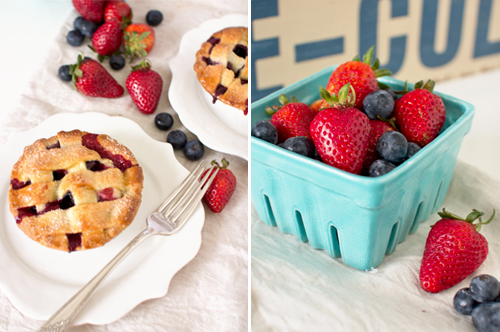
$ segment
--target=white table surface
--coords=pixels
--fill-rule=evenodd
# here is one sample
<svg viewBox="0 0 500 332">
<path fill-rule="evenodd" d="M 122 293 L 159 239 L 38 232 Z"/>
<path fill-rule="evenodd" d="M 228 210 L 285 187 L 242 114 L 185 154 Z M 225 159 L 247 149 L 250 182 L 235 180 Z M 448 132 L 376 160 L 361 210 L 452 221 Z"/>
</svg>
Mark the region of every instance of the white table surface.
<svg viewBox="0 0 500 332">
<path fill-rule="evenodd" d="M 97 326 L 87 324 L 70 328 L 71 331 L 246 331 L 248 324 L 248 164 L 246 160 L 229 156 L 238 183 L 236 192 L 225 210 L 220 214 L 213 214 L 205 207 L 205 225 L 202 235 L 202 245 L 196 257 L 173 277 L 167 296 L 142 303 L 120 320 L 107 325 Z M 6 45 L 10 45 L 11 52 L 0 52 L 0 98 L 0 148 L 4 145 L 8 132 L 33 127 L 39 119 L 27 119 L 28 125 L 20 125 L 13 112 L 25 112 L 20 105 L 30 99 L 32 88 L 37 86 L 37 82 L 33 82 L 33 75 L 46 75 L 40 67 L 45 63 L 56 41 L 62 42 L 60 32 L 64 29 L 70 29 L 72 23 L 64 27 L 71 15 L 77 16 L 70 0 L 20 0 L 12 1 L 0 0 L 0 27 L 4 33 Z M 134 22 L 145 22 L 145 8 L 164 8 L 164 22 L 157 28 L 162 34 L 156 38 L 166 37 L 172 44 L 168 49 L 168 58 L 176 55 L 181 37 L 185 32 L 198 26 L 206 20 L 234 13 L 247 14 L 247 1 L 238 0 L 227 3 L 219 0 L 139 1 L 129 0 L 132 9 L 139 14 Z M 5 295 L 0 290 L 0 332 L 33 331 L 43 322 L 26 317 L 13 307 Z M 140 118 L 139 111 L 122 111 L 122 115 L 137 121 L 154 139 L 163 140 L 166 135 L 153 127 L 153 116 Z M 167 61 L 158 66 L 159 60 L 166 58 L 153 49 L 150 58 L 164 77 L 164 90 L 162 96 L 166 96 L 171 77 Z M 173 114 L 176 121 L 173 128 L 186 130 L 180 123 L 169 103 L 163 98 L 160 105 Z M 189 161 L 177 150 L 176 157 L 183 166 L 190 169 L 196 164 Z M 43 106 L 40 119 L 62 110 Z M 223 154 L 207 149 L 204 157 L 221 160 Z M 109 115 L 118 115 L 112 110 L 105 110 Z M 195 138 L 193 134 L 186 131 L 189 139 Z M 182 18 L 176 25 L 171 24 Z"/>
</svg>

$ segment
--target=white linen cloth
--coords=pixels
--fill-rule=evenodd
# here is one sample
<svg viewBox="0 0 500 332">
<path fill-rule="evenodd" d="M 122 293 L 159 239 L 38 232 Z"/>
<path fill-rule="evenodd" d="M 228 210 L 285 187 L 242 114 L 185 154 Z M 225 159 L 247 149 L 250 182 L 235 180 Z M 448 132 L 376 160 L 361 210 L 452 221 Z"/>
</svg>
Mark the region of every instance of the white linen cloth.
<svg viewBox="0 0 500 332">
<path fill-rule="evenodd" d="M 482 227 L 481 232 L 489 242 L 489 255 L 477 271 L 458 285 L 437 294 L 427 293 L 421 289 L 419 282 L 420 264 L 430 226 L 440 219 L 437 214 L 431 215 L 427 221 L 421 223 L 416 233 L 407 237 L 405 241 L 399 244 L 393 254 L 385 257 L 381 264 L 373 271 L 359 271 L 344 264 L 340 258 L 332 258 L 326 251 L 312 249 L 308 244 L 302 243 L 293 235 L 281 233 L 277 227 L 270 227 L 258 218 L 256 210 L 252 207 L 251 240 L 252 255 L 251 272 L 251 292 L 252 330 L 257 331 L 396 331 L 476 331 L 469 316 L 463 316 L 455 312 L 452 303 L 455 293 L 461 288 L 468 287 L 473 277 L 482 274 L 490 274 L 500 280 L 500 243 L 499 239 L 500 225 L 500 183 L 471 165 L 458 160 L 448 193 L 443 204 L 446 209 L 464 217 L 475 208 L 485 213 L 487 220 L 495 207 L 497 214 L 491 223 Z"/>
<path fill-rule="evenodd" d="M 132 332 L 139 331 L 246 331 L 248 324 L 248 164 L 246 160 L 206 149 L 204 158 L 212 160 L 226 157 L 230 163 L 230 167 L 237 179 L 237 188 L 231 200 L 222 213 L 215 214 L 205 207 L 206 215 L 201 247 L 196 257 L 175 275 L 171 282 L 167 295 L 162 298 L 145 301 L 118 321 L 104 326 L 86 325 L 71 327 L 69 331 L 81 332 L 108 331 Z M 184 128 L 168 101 L 168 91 L 171 80 L 171 72 L 167 63 L 177 55 L 182 36 L 205 21 L 231 14 L 248 14 L 248 2 L 244 0 L 221 1 L 215 0 L 145 1 L 128 0 L 136 23 L 145 23 L 146 13 L 151 9 L 159 9 L 164 15 L 163 22 L 155 28 L 156 43 L 148 58 L 152 61 L 153 67 L 163 78 L 163 91 L 157 111 L 152 115 L 146 115 L 139 112 L 127 93 L 117 99 L 90 98 L 77 93 L 71 83 L 62 82 L 57 75 L 59 66 L 76 62 L 77 55 L 82 51 L 88 56 L 96 58 L 87 47 L 88 37 L 80 47 L 71 47 L 66 42 L 66 33 L 73 28 L 73 20 L 79 15 L 75 10 L 71 11 L 40 66 L 29 82 L 16 108 L 2 111 L 0 125 L 0 149 L 6 143 L 10 133 L 33 128 L 50 116 L 62 112 L 78 113 L 91 111 L 126 117 L 136 122 L 153 138 L 165 142 L 166 132 L 158 130 L 154 124 L 154 115 L 160 112 L 168 112 L 174 115 L 174 127 L 170 130 L 180 129 L 187 133 L 189 141 L 196 137 Z M 4 293 L 0 292 L 0 331 L 18 332 L 36 330 L 43 322 L 24 316 L 12 306 Z M 103 64 L 123 87 L 130 70 L 130 65 L 119 71 L 112 71 L 107 61 Z M 176 151 L 175 155 L 180 163 L 190 171 L 197 163 L 186 159 L 181 151 Z M 193 92 L 185 91 L 186 99 Z"/>
</svg>

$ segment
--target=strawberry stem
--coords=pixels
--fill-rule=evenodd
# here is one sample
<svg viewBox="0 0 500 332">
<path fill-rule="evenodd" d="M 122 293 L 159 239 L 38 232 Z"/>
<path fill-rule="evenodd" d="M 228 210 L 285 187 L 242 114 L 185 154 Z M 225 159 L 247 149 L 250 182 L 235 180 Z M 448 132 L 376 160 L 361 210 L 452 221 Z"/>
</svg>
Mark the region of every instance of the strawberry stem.
<svg viewBox="0 0 500 332">
<path fill-rule="evenodd" d="M 485 214 L 473 208 L 472 212 L 465 219 L 448 211 L 447 211 L 443 207 L 443 211 L 438 213 L 439 216 L 444 219 L 445 218 L 465 221 L 473 225 L 477 231 L 480 231 L 482 225 L 485 225 L 490 223 L 494 218 L 496 212 L 494 208 L 491 216 L 488 220 L 483 222 L 481 218 Z M 480 222 L 475 223 L 473 222 L 477 220 Z"/>
</svg>

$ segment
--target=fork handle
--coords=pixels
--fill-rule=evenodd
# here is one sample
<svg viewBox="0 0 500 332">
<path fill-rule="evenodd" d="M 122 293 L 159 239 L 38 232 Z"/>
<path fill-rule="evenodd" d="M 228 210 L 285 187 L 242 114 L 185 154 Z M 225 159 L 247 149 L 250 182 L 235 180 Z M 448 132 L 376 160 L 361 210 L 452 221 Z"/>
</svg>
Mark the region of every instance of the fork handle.
<svg viewBox="0 0 500 332">
<path fill-rule="evenodd" d="M 145 239 L 154 233 L 154 228 L 149 227 L 140 233 L 117 254 L 104 268 L 77 293 L 69 300 L 39 328 L 38 332 L 62 332 L 68 327 L 85 304 L 98 286 L 113 269 L 133 250 Z"/>
</svg>

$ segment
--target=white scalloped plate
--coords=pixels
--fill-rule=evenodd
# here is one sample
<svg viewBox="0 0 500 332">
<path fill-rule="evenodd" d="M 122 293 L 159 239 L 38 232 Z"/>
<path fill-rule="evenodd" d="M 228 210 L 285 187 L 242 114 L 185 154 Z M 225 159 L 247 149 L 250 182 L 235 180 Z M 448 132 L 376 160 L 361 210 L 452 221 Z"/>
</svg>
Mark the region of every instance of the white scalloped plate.
<svg viewBox="0 0 500 332">
<path fill-rule="evenodd" d="M 205 41 L 215 32 L 227 27 L 236 26 L 248 26 L 248 16 L 235 14 L 207 21 L 196 28 L 187 32 L 182 38 L 178 55 L 170 61 L 169 65 L 172 72 L 172 79 L 168 94 L 170 102 L 185 127 L 198 136 L 201 142 L 208 147 L 217 151 L 234 155 L 248 160 L 248 114 L 246 117 L 241 110 L 233 108 L 218 101 L 213 105 L 211 95 L 205 91 L 197 79 L 193 66 L 196 58 L 196 54 L 201 45 Z"/>
<path fill-rule="evenodd" d="M 189 173 L 175 158 L 171 145 L 154 140 L 149 136 L 133 121 L 120 117 L 112 117 L 99 113 L 60 113 L 49 118 L 34 129 L 12 134 L 6 146 L 0 150 L 0 221 L 0 288 L 20 312 L 35 319 L 46 320 L 84 285 L 132 239 L 146 227 L 146 218 Z M 61 130 L 78 129 L 94 133 L 104 133 L 118 140 L 132 151 L 144 171 L 144 186 L 142 203 L 134 222 L 117 237 L 102 247 L 80 252 L 69 253 L 47 248 L 29 239 L 17 226 L 8 206 L 8 192 L 11 169 L 22 153 L 24 147 L 38 139 L 51 137 Z M 75 320 L 74 325 L 86 323 L 97 324 L 106 324 L 119 319 L 140 303 L 148 299 L 166 296 L 171 278 L 196 255 L 201 245 L 201 232 L 204 222 L 204 210 L 200 203 L 190 220 L 180 232 L 171 237 L 155 236 L 145 241 L 120 264 L 99 287 Z"/>
</svg>

